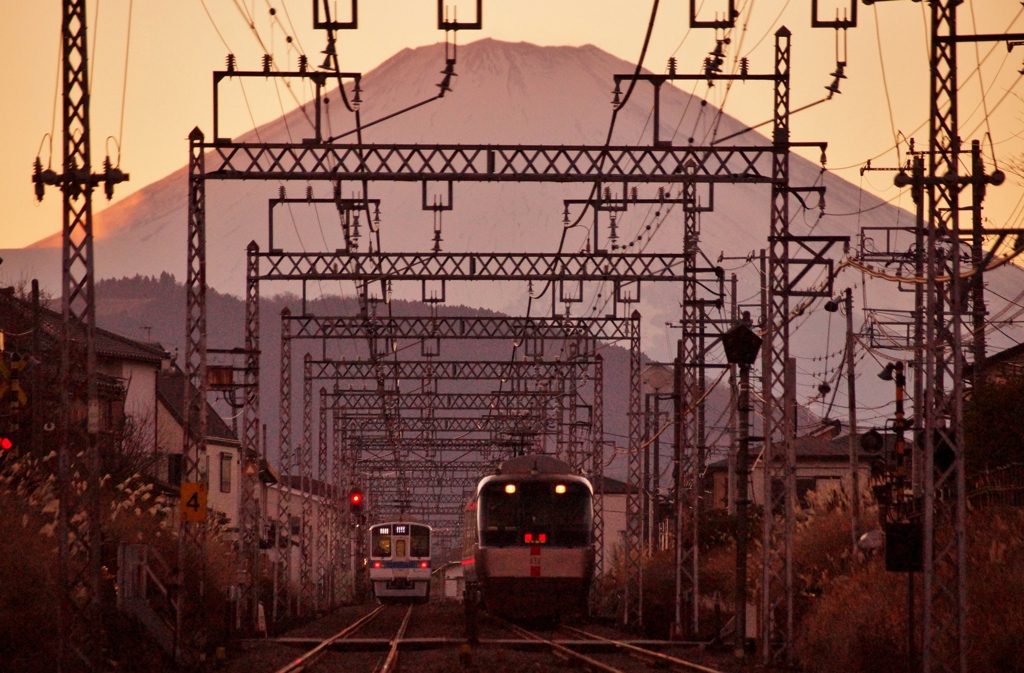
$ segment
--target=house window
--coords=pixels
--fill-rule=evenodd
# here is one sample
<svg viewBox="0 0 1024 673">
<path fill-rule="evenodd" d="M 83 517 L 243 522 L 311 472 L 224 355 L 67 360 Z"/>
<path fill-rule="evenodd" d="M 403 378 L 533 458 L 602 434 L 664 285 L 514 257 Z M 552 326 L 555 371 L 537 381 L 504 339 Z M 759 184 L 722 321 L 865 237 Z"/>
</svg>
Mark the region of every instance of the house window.
<svg viewBox="0 0 1024 673">
<path fill-rule="evenodd" d="M 233 458 L 232 453 L 222 452 L 220 455 L 220 491 L 223 493 L 231 493 L 231 478 Z"/>
<path fill-rule="evenodd" d="M 171 485 L 179 485 L 182 480 L 182 454 L 173 453 L 167 455 L 167 463 L 168 467 L 167 472 L 167 483 Z"/>
<path fill-rule="evenodd" d="M 817 479 L 812 477 L 813 478 L 797 478 L 796 483 L 796 494 L 801 507 L 806 508 L 808 504 L 807 501 L 807 497 L 808 493 L 816 491 L 817 483 Z"/>
</svg>

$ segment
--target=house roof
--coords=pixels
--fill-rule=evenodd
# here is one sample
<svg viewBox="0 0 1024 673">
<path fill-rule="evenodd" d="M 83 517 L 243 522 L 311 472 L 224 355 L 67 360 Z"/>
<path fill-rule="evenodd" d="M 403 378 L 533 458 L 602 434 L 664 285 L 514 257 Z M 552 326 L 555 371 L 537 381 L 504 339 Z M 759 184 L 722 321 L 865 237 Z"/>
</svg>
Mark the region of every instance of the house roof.
<svg viewBox="0 0 1024 673">
<path fill-rule="evenodd" d="M 984 371 L 1003 364 L 1011 364 L 1024 366 L 1024 344 L 1019 344 L 986 357 L 982 369 Z M 965 368 L 965 376 L 970 376 L 973 372 L 974 364 L 970 363 Z"/>
<path fill-rule="evenodd" d="M 849 461 L 849 433 L 830 439 L 823 439 L 811 436 L 797 437 L 795 443 L 796 459 L 815 460 Z M 723 459 L 709 463 L 707 467 L 709 471 L 719 471 L 727 469 L 727 461 Z M 874 460 L 875 456 L 864 452 L 859 449 L 859 440 L 863 433 L 858 433 L 857 437 L 858 455 L 860 461 L 867 462 Z M 882 432 L 882 436 L 886 448 L 891 449 L 895 443 L 895 436 L 890 432 Z M 908 432 L 905 437 L 908 443 L 913 441 L 912 432 Z"/>
<path fill-rule="evenodd" d="M 627 483 L 606 476 L 602 476 L 603 495 L 623 495 L 627 493 Z"/>
<path fill-rule="evenodd" d="M 278 484 L 293 491 L 302 492 L 309 491 L 311 495 L 326 497 L 333 497 L 336 486 L 316 479 L 311 479 L 306 483 L 310 486 L 307 490 L 303 488 L 302 478 L 298 475 L 285 474 L 279 476 Z"/>
<path fill-rule="evenodd" d="M 160 401 L 180 424 L 184 424 L 184 396 L 185 376 L 181 369 L 175 365 L 170 368 L 159 373 L 157 379 L 157 396 Z M 231 429 L 208 402 L 207 404 L 207 438 L 237 443 L 237 438 Z"/>
<path fill-rule="evenodd" d="M 169 357 L 165 349 L 158 343 L 148 343 L 135 340 L 98 327 L 95 331 L 95 349 L 98 357 L 149 363 L 159 366 Z M 33 309 L 31 302 L 15 297 L 12 291 L 0 292 L 0 330 L 18 332 L 31 328 Z M 41 347 L 45 350 L 55 349 L 60 342 L 63 326 L 63 318 L 62 313 L 40 306 Z"/>
</svg>

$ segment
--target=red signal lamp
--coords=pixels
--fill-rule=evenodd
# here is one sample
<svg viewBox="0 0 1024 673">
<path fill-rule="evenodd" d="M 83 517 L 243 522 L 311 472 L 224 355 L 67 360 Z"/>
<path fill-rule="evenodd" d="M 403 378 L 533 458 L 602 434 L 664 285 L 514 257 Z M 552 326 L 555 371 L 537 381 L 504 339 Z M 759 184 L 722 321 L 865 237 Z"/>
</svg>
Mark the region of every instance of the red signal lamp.
<svg viewBox="0 0 1024 673">
<path fill-rule="evenodd" d="M 14 445 L 12 441 L 7 437 L 2 437 L 0 440 L 0 447 L 3 451 L 7 451 L 12 449 Z"/>
</svg>

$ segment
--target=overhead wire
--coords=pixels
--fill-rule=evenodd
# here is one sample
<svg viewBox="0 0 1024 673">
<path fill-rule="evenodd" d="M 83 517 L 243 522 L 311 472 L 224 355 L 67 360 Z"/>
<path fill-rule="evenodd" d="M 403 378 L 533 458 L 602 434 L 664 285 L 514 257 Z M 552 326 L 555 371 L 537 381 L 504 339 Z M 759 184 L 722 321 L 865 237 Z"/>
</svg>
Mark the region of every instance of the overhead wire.
<svg viewBox="0 0 1024 673">
<path fill-rule="evenodd" d="M 879 62 L 883 85 L 892 135 L 894 140 L 894 148 L 896 152 L 896 165 L 900 165 L 899 139 L 894 118 L 892 103 L 887 80 L 882 44 L 882 38 L 877 5 L 872 5 Z"/>
<path fill-rule="evenodd" d="M 115 166 L 120 167 L 124 123 L 126 104 L 126 97 L 129 67 L 130 46 L 133 9 L 134 0 L 129 0 L 124 66 L 121 107 L 118 131 L 117 146 L 118 154 Z"/>
</svg>

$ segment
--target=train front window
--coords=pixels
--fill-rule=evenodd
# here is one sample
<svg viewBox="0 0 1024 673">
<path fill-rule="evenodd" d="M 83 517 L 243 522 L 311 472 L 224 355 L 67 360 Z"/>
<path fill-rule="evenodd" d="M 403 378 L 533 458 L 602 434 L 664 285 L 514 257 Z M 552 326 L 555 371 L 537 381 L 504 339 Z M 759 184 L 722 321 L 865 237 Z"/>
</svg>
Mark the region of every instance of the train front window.
<svg viewBox="0 0 1024 673">
<path fill-rule="evenodd" d="M 391 545 L 390 528 L 379 528 L 373 530 L 371 537 L 371 556 L 376 557 L 390 557 L 392 552 Z"/>
<path fill-rule="evenodd" d="M 410 556 L 416 558 L 426 558 L 430 557 L 430 529 L 425 526 L 411 525 L 410 542 Z"/>
<path fill-rule="evenodd" d="M 406 558 L 406 540 L 401 538 L 395 540 L 395 553 L 396 557 L 401 558 Z"/>
<path fill-rule="evenodd" d="M 509 493 L 502 482 L 487 484 L 480 492 L 480 519 L 481 543 L 486 546 L 505 546 L 538 543 L 550 546 L 582 546 L 590 543 L 592 524 L 592 497 L 586 485 L 577 482 L 561 483 L 544 481 L 520 483 L 513 493 Z"/>
</svg>

